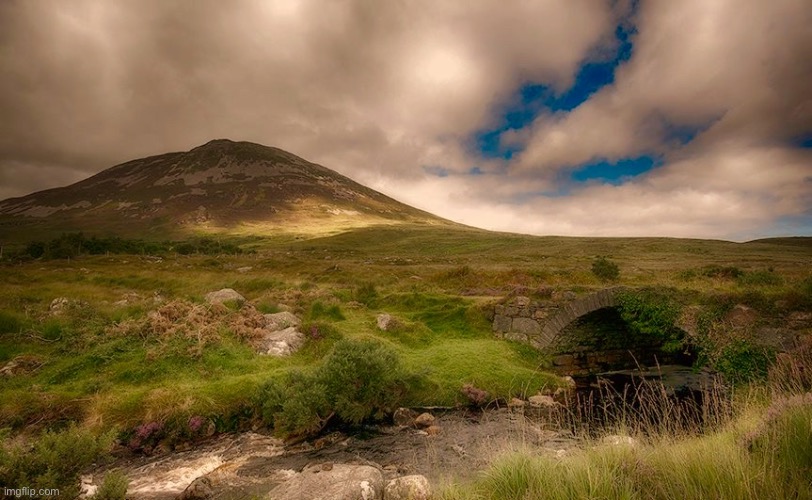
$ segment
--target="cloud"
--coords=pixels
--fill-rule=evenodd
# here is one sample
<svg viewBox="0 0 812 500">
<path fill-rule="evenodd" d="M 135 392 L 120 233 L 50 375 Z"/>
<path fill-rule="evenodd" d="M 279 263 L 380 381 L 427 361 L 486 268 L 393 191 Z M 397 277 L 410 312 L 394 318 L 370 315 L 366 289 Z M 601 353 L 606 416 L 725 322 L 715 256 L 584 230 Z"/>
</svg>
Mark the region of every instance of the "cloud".
<svg viewBox="0 0 812 500">
<path fill-rule="evenodd" d="M 63 184 L 133 158 L 190 148 L 221 136 L 281 147 L 440 215 L 496 229 L 557 234 L 659 234 L 720 237 L 767 233 L 775 219 L 809 214 L 810 150 L 794 148 L 790 141 L 812 131 L 812 101 L 807 83 L 812 80 L 812 13 L 804 0 L 643 2 L 574 0 L 535 2 L 403 0 L 398 2 L 289 0 L 182 1 L 138 0 L 8 0 L 0 3 L 0 170 L 3 182 L 0 198 Z M 584 62 L 608 60 L 616 49 L 615 28 L 621 22 L 635 26 L 632 56 L 617 67 L 614 80 L 570 112 L 541 111 L 529 126 L 502 134 L 502 141 L 524 149 L 511 160 L 484 158 L 471 143 L 478 132 L 500 125 L 505 105 L 515 104 L 516 91 L 528 83 L 540 83 L 562 94 L 572 86 Z M 618 186 L 575 183 L 569 172 L 596 159 L 616 160 L 643 155 L 657 156 L 658 168 Z M 692 140 L 676 137 L 674 130 L 689 130 Z M 474 167 L 482 175 L 466 175 Z"/>
<path fill-rule="evenodd" d="M 90 165 L 96 169 L 142 155 L 189 148 L 218 136 L 277 145 L 350 174 L 371 168 L 385 170 L 390 175 L 419 175 L 421 164 L 450 162 L 454 168 L 470 162 L 453 140 L 463 137 L 487 118 L 493 97 L 509 93 L 519 78 L 546 78 L 566 84 L 585 54 L 611 25 L 609 9 L 587 1 L 526 3 L 508 9 L 499 1 L 478 2 L 474 7 L 453 2 L 288 1 L 183 2 L 79 0 L 71 3 L 38 0 L 3 4 L 3 50 L 0 60 L 5 74 L 0 90 L 0 110 L 11 119 L 0 125 L 0 149 L 4 157 L 26 162 L 57 159 L 73 166 Z"/>
</svg>

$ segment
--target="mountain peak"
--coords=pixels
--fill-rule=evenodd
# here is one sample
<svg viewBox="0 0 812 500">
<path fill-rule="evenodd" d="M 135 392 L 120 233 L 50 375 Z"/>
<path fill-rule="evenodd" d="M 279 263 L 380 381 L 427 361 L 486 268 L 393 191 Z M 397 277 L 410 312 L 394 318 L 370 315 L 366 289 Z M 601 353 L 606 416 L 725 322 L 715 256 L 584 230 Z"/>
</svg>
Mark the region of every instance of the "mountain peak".
<svg viewBox="0 0 812 500">
<path fill-rule="evenodd" d="M 131 161 L 112 167 L 78 183 L 0 202 L 0 228 L 24 228 L 33 224 L 42 229 L 135 234 L 202 227 L 208 230 L 222 230 L 242 224 L 259 225 L 297 232 L 304 227 L 352 227 L 409 222 L 444 223 L 441 219 L 396 201 L 333 171 L 280 149 L 249 142 L 215 139 L 186 152 L 169 153 Z"/>
</svg>

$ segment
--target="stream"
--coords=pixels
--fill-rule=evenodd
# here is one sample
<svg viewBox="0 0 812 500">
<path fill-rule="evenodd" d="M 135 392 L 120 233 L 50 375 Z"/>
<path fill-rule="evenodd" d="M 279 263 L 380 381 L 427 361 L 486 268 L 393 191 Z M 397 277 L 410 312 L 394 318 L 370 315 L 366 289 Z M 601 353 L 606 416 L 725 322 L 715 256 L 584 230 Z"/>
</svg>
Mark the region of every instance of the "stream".
<svg viewBox="0 0 812 500">
<path fill-rule="evenodd" d="M 207 498 L 236 499 L 262 497 L 276 486 L 310 466 L 348 463 L 380 466 L 386 480 L 404 475 L 423 474 L 434 485 L 473 479 L 500 453 L 529 447 L 540 453 L 560 456 L 572 449 L 584 445 L 587 436 L 594 436 L 617 420 L 616 404 L 607 404 L 620 398 L 624 403 L 625 412 L 641 407 L 635 399 L 640 395 L 640 380 L 656 381 L 657 390 L 677 406 L 701 411 L 703 390 L 714 380 L 712 374 L 677 365 L 664 365 L 654 371 L 620 370 L 577 380 L 578 386 L 567 407 L 548 408 L 491 406 L 484 410 L 460 409 L 433 412 L 436 427 L 428 430 L 388 425 L 362 427 L 349 431 L 336 431 L 304 443 L 288 445 L 262 431 L 222 435 L 186 451 L 169 453 L 162 456 L 122 456 L 118 460 L 83 477 L 83 489 L 89 493 L 100 483 L 105 473 L 114 469 L 122 471 L 130 480 L 128 499 L 172 499 L 181 495 L 193 481 L 205 482 Z M 668 418 L 679 418 L 680 412 L 662 412 Z"/>
</svg>

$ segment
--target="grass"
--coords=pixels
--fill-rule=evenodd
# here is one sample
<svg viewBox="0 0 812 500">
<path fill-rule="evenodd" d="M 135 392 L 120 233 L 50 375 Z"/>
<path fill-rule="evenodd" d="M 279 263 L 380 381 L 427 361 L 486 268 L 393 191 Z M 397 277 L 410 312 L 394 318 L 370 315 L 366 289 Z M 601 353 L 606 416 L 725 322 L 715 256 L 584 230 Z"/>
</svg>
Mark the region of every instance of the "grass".
<svg viewBox="0 0 812 500">
<path fill-rule="evenodd" d="M 638 396 L 642 407 L 633 413 L 618 411 L 623 416 L 598 434 L 590 436 L 583 447 L 558 455 L 542 449 L 510 446 L 495 453 L 488 468 L 476 479 L 466 484 L 450 483 L 438 495 L 445 500 L 613 498 L 640 499 L 772 498 L 779 499 L 812 499 L 810 480 L 812 473 L 812 380 L 810 376 L 812 343 L 799 349 L 772 368 L 767 384 L 743 386 L 730 399 L 711 394 L 711 419 L 707 413 L 687 420 L 687 426 L 673 424 L 675 403 L 655 388 Z M 607 440 L 605 434 L 618 434 L 632 438 Z"/>
<path fill-rule="evenodd" d="M 743 244 L 700 240 L 536 237 L 484 232 L 465 228 L 397 225 L 372 227 L 326 235 L 256 237 L 240 240 L 252 252 L 233 255 L 164 255 L 162 261 L 139 255 L 84 256 L 68 260 L 0 262 L 0 365 L 22 356 L 37 360 L 31 370 L 0 381 L 0 427 L 10 427 L 14 436 L 30 436 L 79 424 L 98 434 L 112 430 L 123 434 L 150 422 L 180 425 L 197 415 L 214 423 L 220 432 L 252 425 L 252 396 L 269 380 L 282 379 L 288 372 L 319 366 L 341 339 L 375 338 L 393 348 L 409 378 L 405 401 L 415 406 L 467 404 L 461 388 L 468 384 L 488 392 L 491 400 L 527 395 L 560 382 L 546 371 L 550 360 L 528 347 L 495 338 L 485 314 L 488 304 L 502 296 L 520 294 L 546 298 L 553 290 L 571 290 L 581 293 L 605 286 L 590 270 L 596 256 L 608 256 L 620 269 L 618 285 L 671 287 L 700 302 L 708 297 L 726 297 L 729 302 L 754 304 L 765 316 L 812 307 L 812 282 L 807 268 L 810 246 L 763 242 Z M 207 292 L 228 287 L 242 293 L 260 314 L 288 309 L 303 319 L 307 342 L 302 350 L 285 360 L 255 355 L 245 332 L 229 322 L 245 312 L 237 305 L 199 327 L 167 329 L 161 335 L 148 328 L 149 318 L 168 304 L 189 304 L 183 315 L 169 323 L 187 327 Z M 393 314 L 398 326 L 384 333 L 375 326 L 378 313 Z M 50 314 L 49 306 L 56 297 L 67 297 L 73 305 L 61 314 Z M 705 272 L 711 266 L 733 266 L 741 273 Z"/>
<path fill-rule="evenodd" d="M 472 484 L 450 486 L 439 496 L 445 500 L 480 499 L 518 500 L 531 498 L 562 499 L 582 498 L 587 499 L 699 499 L 716 498 L 759 499 L 763 498 L 790 499 L 812 499 L 808 478 L 812 468 L 808 445 L 810 437 L 809 421 L 812 416 L 812 404 L 789 415 L 762 438 L 764 449 L 750 451 L 736 430 L 727 430 L 709 435 L 677 439 L 662 438 L 636 445 L 596 444 L 562 457 L 539 454 L 534 450 L 517 450 L 508 452 L 496 458 L 481 478 Z"/>
</svg>

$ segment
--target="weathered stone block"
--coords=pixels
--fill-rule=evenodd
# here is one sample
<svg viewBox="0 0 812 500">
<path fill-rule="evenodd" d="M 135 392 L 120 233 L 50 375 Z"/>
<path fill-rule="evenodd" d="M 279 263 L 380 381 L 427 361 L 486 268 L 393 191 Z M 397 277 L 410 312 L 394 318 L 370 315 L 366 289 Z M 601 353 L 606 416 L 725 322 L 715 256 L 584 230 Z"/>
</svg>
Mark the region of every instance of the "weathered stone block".
<svg viewBox="0 0 812 500">
<path fill-rule="evenodd" d="M 568 354 L 564 354 L 566 355 L 561 355 L 554 357 L 552 361 L 554 366 L 566 366 L 575 364 L 575 356 Z"/>
<path fill-rule="evenodd" d="M 500 315 L 496 315 L 493 322 L 493 332 L 504 333 L 510 331 L 512 323 L 512 319 L 508 316 Z"/>
<path fill-rule="evenodd" d="M 548 313 L 546 310 L 542 309 L 536 309 L 533 313 L 531 317 L 538 320 L 539 319 L 545 319 L 548 317 Z"/>
<path fill-rule="evenodd" d="M 539 323 L 535 320 L 528 318 L 518 317 L 513 319 L 512 328 L 513 331 L 525 334 L 526 335 L 538 335 L 541 331 L 541 327 Z"/>
<path fill-rule="evenodd" d="M 516 296 L 514 300 L 515 305 L 519 307 L 525 307 L 529 306 L 530 302 L 530 298 L 523 296 Z"/>
</svg>

